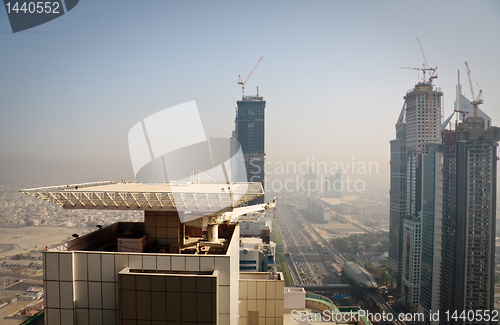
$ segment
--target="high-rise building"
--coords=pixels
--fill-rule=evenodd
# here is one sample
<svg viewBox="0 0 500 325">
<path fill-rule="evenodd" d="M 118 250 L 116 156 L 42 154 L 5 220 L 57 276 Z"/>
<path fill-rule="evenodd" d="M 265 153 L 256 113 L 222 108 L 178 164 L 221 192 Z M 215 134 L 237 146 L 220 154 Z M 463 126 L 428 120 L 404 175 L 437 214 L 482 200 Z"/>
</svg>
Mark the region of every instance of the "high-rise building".
<svg viewBox="0 0 500 325">
<path fill-rule="evenodd" d="M 458 71 L 458 82 L 456 88 L 456 99 L 454 105 L 455 110 L 461 111 L 461 114 L 458 116 L 460 121 L 463 122 L 465 118 L 469 117 L 473 117 L 474 111 L 474 107 L 471 101 L 466 98 L 462 93 L 461 85 L 460 80 L 460 74 Z M 478 108 L 478 117 L 482 117 L 485 122 L 485 127 L 488 128 L 492 126 L 491 122 L 491 118 L 484 112 Z"/>
<path fill-rule="evenodd" d="M 406 216 L 411 217 L 419 217 L 419 213 L 421 209 L 421 161 L 422 155 L 427 153 L 429 146 L 441 143 L 441 102 L 443 93 L 438 89 L 434 89 L 431 83 L 418 83 L 414 89 L 408 92 L 405 97 L 406 113 L 406 150 L 407 154 L 406 165 Z"/>
<path fill-rule="evenodd" d="M 421 218 L 422 174 L 422 155 L 427 153 L 429 146 L 441 143 L 441 106 L 443 94 L 439 88 L 435 88 L 430 81 L 416 84 L 414 88 L 408 91 L 404 97 L 405 101 L 396 125 L 396 139 L 391 141 L 391 158 L 390 209 L 390 228 L 389 267 L 392 278 L 396 279 L 398 288 L 401 288 L 403 267 L 403 251 L 404 221 L 406 217 L 410 220 Z M 408 258 L 415 259 L 420 258 L 420 252 L 415 250 L 416 255 Z M 411 238 L 418 239 L 419 235 Z M 410 245 L 415 246 L 416 242 Z M 418 283 L 413 284 L 418 287 Z"/>
<path fill-rule="evenodd" d="M 429 148 L 429 153 L 424 155 L 422 159 L 422 196 L 421 249 L 420 272 L 420 289 L 419 312 L 424 314 L 431 324 L 437 324 L 439 320 L 430 320 L 429 313 L 439 310 L 440 294 L 441 268 L 442 234 L 442 215 L 443 193 L 443 151 L 444 149 L 442 145 L 436 145 Z"/>
<path fill-rule="evenodd" d="M 390 162 L 390 214 L 389 270 L 394 280 L 395 278 L 399 289 L 401 285 L 402 263 L 402 242 L 403 224 L 402 219 L 405 214 L 406 198 L 405 200 L 406 184 L 406 135 L 405 106 L 404 104 L 396 125 L 396 138 L 390 142 L 391 157 Z"/>
<path fill-rule="evenodd" d="M 333 176 L 325 177 L 323 184 L 324 192 L 324 197 L 327 198 L 341 198 L 342 196 L 342 185 L 343 187 L 340 171 L 338 170 Z"/>
<path fill-rule="evenodd" d="M 421 222 L 420 218 L 405 218 L 403 221 L 403 247 L 402 257 L 403 257 L 401 289 L 401 300 L 404 306 L 410 309 L 416 309 L 419 301 L 420 265 L 421 241 Z"/>
<path fill-rule="evenodd" d="M 440 306 L 441 282 L 442 245 L 443 213 L 443 174 L 444 146 L 441 144 L 429 147 L 428 153 L 423 155 L 422 160 L 422 197 L 421 202 L 422 236 L 421 250 L 420 289 L 419 312 L 424 313 L 428 324 L 438 324 L 440 320 L 435 317 L 430 317 L 431 312 L 439 310 Z M 457 86 L 457 98 L 455 102 L 455 110 L 467 108 L 468 110 L 467 101 L 472 109 L 472 105 L 461 93 L 460 81 Z M 441 134 L 449 124 L 455 113 L 453 113 L 448 118 L 441 126 Z"/>
<path fill-rule="evenodd" d="M 307 196 L 312 196 L 317 197 L 319 185 L 317 179 L 317 175 L 313 168 L 312 168 L 308 166 L 307 171 L 304 175 L 304 186 L 305 192 Z"/>
<path fill-rule="evenodd" d="M 265 172 L 264 168 L 265 158 L 265 110 L 266 102 L 263 97 L 255 96 L 244 96 L 241 101 L 237 101 L 237 110 L 235 122 L 235 130 L 234 135 L 241 146 L 245 163 L 247 178 L 249 182 L 260 182 L 264 188 L 265 178 Z M 250 203 L 253 204 L 264 203 L 264 197 L 262 197 Z"/>
<path fill-rule="evenodd" d="M 260 183 L 242 183 L 229 186 L 225 183 L 143 183 L 123 181 L 79 184 L 75 186 L 55 186 L 21 191 L 60 205 L 67 209 L 144 210 L 144 222 L 118 222 L 73 239 L 67 243 L 43 253 L 44 263 L 45 325 L 76 324 L 98 325 L 129 324 L 177 324 L 181 323 L 212 324 L 245 324 L 249 322 L 283 324 L 284 281 L 282 274 L 256 273 L 249 274 L 239 271 L 239 224 L 230 222 L 217 212 L 223 207 L 230 211 L 264 194 Z M 256 291 L 262 292 L 257 299 Z M 246 293 L 253 289 L 253 295 Z"/>
<path fill-rule="evenodd" d="M 463 310 L 494 310 L 495 248 L 497 153 L 497 148 L 500 137 L 500 128 L 488 126 L 483 117 L 468 117 L 453 130 L 444 131 L 443 190 L 443 223 L 441 289 L 440 310 L 458 311 L 459 316 Z M 468 323 L 463 319 L 447 319 L 443 317 L 442 324 L 461 324 Z"/>
</svg>

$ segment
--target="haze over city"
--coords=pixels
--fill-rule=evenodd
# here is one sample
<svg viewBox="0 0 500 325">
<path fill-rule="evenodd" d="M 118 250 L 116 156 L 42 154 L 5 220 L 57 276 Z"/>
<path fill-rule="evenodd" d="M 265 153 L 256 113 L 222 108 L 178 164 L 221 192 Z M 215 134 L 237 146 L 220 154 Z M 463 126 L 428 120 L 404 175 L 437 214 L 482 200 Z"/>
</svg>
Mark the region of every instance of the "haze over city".
<svg viewBox="0 0 500 325">
<path fill-rule="evenodd" d="M 496 0 L 472 1 L 320 0 L 294 1 L 142 1 L 6 1 L 0 14 L 0 323 L 5 325 L 118 324 L 265 324 L 290 325 L 308 315 L 321 317 L 329 315 L 352 324 L 440 324 L 493 323 L 500 310 L 500 250 L 496 210 L 500 205 L 498 154 L 500 135 L 500 2 Z"/>
<path fill-rule="evenodd" d="M 400 69 L 403 67 L 421 67 L 424 61 L 416 39 L 420 38 L 429 65 L 438 67 L 439 78 L 433 83 L 444 91 L 444 118 L 452 113 L 459 68 L 464 96 L 471 97 L 464 62 L 468 61 L 471 68 L 476 92 L 482 88 L 485 103 L 480 107 L 491 116 L 495 126 L 500 120 L 500 95 L 496 89 L 500 79 L 500 65 L 496 62 L 500 56 L 500 4 L 496 1 L 421 1 L 415 2 L 379 1 L 211 2 L 161 2 L 85 1 L 62 17 L 34 29 L 12 34 L 5 10 L 0 11 L 1 72 L 0 103 L 0 179 L 4 182 L 23 180 L 58 183 L 106 180 L 133 179 L 126 134 L 136 122 L 165 108 L 195 99 L 208 137 L 228 137 L 233 129 L 235 112 L 233 101 L 242 98 L 237 76 L 247 77 L 260 57 L 264 58 L 246 85 L 246 94 L 254 95 L 257 87 L 267 102 L 266 117 L 266 161 L 271 163 L 270 179 L 282 177 L 275 172 L 276 163 L 316 161 L 330 163 L 378 163 L 378 173 L 357 176 L 366 182 L 366 190 L 387 193 L 389 184 L 389 141 L 394 138 L 394 126 L 403 102 L 403 96 L 422 76 L 421 71 Z"/>
</svg>

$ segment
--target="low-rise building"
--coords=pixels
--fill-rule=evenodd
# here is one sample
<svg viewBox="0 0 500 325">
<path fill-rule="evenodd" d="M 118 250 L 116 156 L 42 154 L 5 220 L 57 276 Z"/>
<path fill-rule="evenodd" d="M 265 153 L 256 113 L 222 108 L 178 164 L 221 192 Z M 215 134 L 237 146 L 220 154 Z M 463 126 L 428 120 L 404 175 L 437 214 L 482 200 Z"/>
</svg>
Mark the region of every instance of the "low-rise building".
<svg viewBox="0 0 500 325">
<path fill-rule="evenodd" d="M 0 290 L 3 290 L 14 285 L 23 280 L 16 279 L 9 277 L 0 277 Z"/>
<path fill-rule="evenodd" d="M 264 243 L 261 238 L 246 237 L 240 239 L 240 271 L 245 272 L 266 272 L 275 266 L 275 252 L 276 246 L 274 242 Z"/>
</svg>

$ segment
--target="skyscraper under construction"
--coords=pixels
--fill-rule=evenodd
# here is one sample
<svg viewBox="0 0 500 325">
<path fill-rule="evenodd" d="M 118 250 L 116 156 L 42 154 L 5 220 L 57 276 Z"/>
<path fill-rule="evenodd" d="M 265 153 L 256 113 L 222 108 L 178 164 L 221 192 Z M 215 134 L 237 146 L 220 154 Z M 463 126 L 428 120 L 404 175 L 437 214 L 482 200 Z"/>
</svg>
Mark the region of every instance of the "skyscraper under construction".
<svg viewBox="0 0 500 325">
<path fill-rule="evenodd" d="M 462 311 L 475 310 L 494 310 L 495 251 L 496 195 L 497 163 L 497 149 L 500 138 L 500 129 L 496 127 L 488 127 L 483 117 L 467 117 L 464 122 L 458 124 L 455 130 L 444 131 L 443 192 L 443 224 L 441 286 L 441 311 L 458 311 L 459 316 Z M 475 324 L 478 322 L 467 322 L 462 318 L 453 319 L 441 314 L 443 324 Z"/>
<path fill-rule="evenodd" d="M 420 259 L 420 242 L 419 229 L 421 205 L 422 181 L 421 173 L 422 163 L 422 155 L 427 153 L 430 146 L 441 142 L 441 106 L 443 93 L 437 88 L 432 86 L 432 76 L 428 82 L 420 82 L 404 96 L 405 101 L 396 124 L 396 139 L 391 141 L 391 155 L 390 216 L 390 236 L 389 259 L 390 271 L 397 284 L 398 290 L 401 289 L 403 303 L 408 307 L 417 307 L 419 294 L 419 263 L 412 263 Z M 405 232 L 405 223 L 408 231 Z"/>
<path fill-rule="evenodd" d="M 419 83 L 405 97 L 405 102 L 396 125 L 396 139 L 391 141 L 391 161 L 390 268 L 401 289 L 401 301 L 409 310 L 418 306 L 419 311 L 424 311 L 429 323 L 437 323 L 436 319 L 429 319 L 430 312 L 441 311 L 439 324 L 477 324 L 461 316 L 463 311 L 493 310 L 496 206 L 497 149 L 500 138 L 500 129 L 491 125 L 491 119 L 476 106 L 483 101 L 470 102 L 461 93 L 460 82 L 457 87 L 457 99 L 454 111 L 461 114 L 453 129 L 445 130 L 452 117 L 448 118 L 441 128 L 441 92 L 429 83 Z M 474 116 L 467 115 L 474 107 Z M 489 323 L 485 314 L 483 323 Z"/>
<path fill-rule="evenodd" d="M 265 156 L 265 112 L 266 100 L 258 96 L 244 96 L 241 100 L 237 102 L 237 109 L 235 123 L 235 130 L 234 134 L 241 146 L 245 163 L 247 178 L 249 182 L 260 182 L 264 188 L 265 174 L 264 168 Z M 252 202 L 252 204 L 257 204 L 264 203 L 264 196 Z"/>
</svg>

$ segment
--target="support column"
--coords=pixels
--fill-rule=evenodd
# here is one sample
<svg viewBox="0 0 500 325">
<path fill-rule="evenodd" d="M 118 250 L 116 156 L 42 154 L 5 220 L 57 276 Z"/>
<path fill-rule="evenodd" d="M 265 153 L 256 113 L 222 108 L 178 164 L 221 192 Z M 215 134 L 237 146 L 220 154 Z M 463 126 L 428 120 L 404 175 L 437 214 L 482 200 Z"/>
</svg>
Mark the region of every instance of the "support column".
<svg viewBox="0 0 500 325">
<path fill-rule="evenodd" d="M 161 246 L 176 245 L 182 245 L 184 242 L 184 224 L 180 223 L 179 215 L 185 212 L 169 211 L 145 211 L 145 228 L 148 234 L 147 244 L 152 244 L 155 240 L 157 245 Z"/>
</svg>

